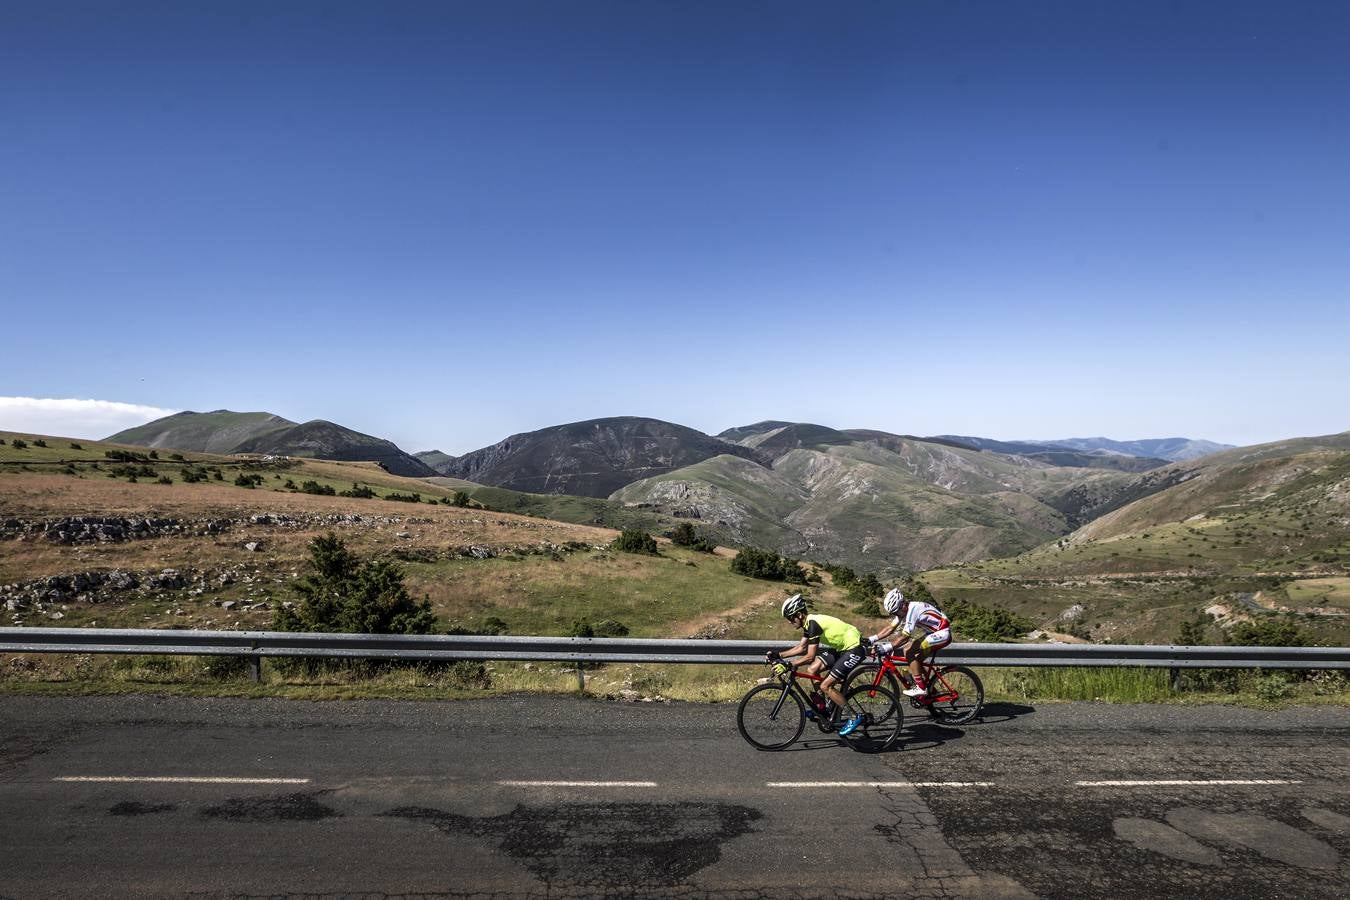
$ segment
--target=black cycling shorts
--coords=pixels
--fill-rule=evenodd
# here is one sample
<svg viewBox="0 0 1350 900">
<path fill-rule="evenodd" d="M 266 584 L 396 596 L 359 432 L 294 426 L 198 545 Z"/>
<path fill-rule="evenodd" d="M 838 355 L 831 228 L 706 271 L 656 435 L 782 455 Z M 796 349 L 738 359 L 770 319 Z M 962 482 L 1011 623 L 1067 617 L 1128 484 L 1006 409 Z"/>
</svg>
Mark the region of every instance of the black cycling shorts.
<svg viewBox="0 0 1350 900">
<path fill-rule="evenodd" d="M 834 679 L 842 684 L 846 678 L 867 656 L 860 644 L 838 653 L 837 657 L 830 666 L 830 673 Z"/>
</svg>

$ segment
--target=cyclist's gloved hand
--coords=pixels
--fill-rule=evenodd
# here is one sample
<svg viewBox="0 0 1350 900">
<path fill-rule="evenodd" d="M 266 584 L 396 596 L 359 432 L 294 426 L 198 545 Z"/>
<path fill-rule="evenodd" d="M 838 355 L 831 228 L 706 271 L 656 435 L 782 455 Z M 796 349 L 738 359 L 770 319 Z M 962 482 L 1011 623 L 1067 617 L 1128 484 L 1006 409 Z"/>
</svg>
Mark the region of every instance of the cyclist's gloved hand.
<svg viewBox="0 0 1350 900">
<path fill-rule="evenodd" d="M 873 639 L 868 636 L 863 636 L 860 640 L 861 648 L 865 654 L 870 654 L 873 646 Z"/>
<path fill-rule="evenodd" d="M 789 670 L 789 666 L 785 663 L 781 661 L 778 661 L 773 664 L 772 670 L 774 674 L 779 676 L 786 675 Z"/>
<path fill-rule="evenodd" d="M 768 650 L 765 655 L 766 662 L 770 662 L 771 663 L 780 658 L 778 652 L 774 650 Z"/>
</svg>

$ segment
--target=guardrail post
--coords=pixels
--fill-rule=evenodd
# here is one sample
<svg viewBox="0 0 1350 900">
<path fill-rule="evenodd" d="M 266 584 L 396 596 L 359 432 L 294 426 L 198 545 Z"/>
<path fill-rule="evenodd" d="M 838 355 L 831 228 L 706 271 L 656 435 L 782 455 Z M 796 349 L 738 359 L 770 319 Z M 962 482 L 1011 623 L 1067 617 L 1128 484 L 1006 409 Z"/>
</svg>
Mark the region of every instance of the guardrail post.
<svg viewBox="0 0 1350 900">
<path fill-rule="evenodd" d="M 1169 680 L 1172 691 L 1180 693 L 1181 689 L 1181 675 L 1179 667 L 1171 667 L 1169 670 Z"/>
<path fill-rule="evenodd" d="M 260 683 L 261 671 L 261 655 L 255 655 L 250 658 L 250 681 L 255 684 Z"/>
<path fill-rule="evenodd" d="M 582 662 L 578 661 L 576 669 L 579 693 L 585 694 L 585 679 Z"/>
</svg>

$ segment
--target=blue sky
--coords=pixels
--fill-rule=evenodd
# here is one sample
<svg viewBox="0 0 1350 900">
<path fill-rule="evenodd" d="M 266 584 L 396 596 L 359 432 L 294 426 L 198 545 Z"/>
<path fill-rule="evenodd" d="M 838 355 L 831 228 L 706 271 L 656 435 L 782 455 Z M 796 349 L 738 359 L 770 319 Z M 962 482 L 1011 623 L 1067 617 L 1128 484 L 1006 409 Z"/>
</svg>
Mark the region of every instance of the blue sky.
<svg viewBox="0 0 1350 900">
<path fill-rule="evenodd" d="M 1337 2 L 647 2 L 89 2 L 10 0 L 0 8 L 0 276 L 0 397 L 97 399 L 167 410 L 268 410 L 298 421 L 321 417 L 419 449 L 462 453 L 516 432 L 602 415 L 651 415 L 711 432 L 769 417 L 922 434 L 955 433 L 1004 438 L 1193 436 L 1240 444 L 1350 429 L 1350 251 L 1349 5 Z M 0 401 L 0 427 L 23 428 L 34 405 Z"/>
</svg>

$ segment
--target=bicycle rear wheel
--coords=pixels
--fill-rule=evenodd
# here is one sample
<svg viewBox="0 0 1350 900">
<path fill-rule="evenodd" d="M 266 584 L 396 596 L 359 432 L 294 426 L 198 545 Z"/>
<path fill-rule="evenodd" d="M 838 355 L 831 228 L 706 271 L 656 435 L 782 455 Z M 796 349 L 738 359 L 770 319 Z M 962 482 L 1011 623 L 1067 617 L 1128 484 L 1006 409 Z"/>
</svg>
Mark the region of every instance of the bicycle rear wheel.
<svg viewBox="0 0 1350 900">
<path fill-rule="evenodd" d="M 884 682 L 875 686 L 869 683 L 859 684 L 847 690 L 845 715 L 849 717 L 861 714 L 864 721 L 853 731 L 844 737 L 852 749 L 866 753 L 878 753 L 891 749 L 898 741 L 903 724 L 903 712 L 896 695 Z M 874 713 L 882 710 L 882 717 L 878 718 Z"/>
<path fill-rule="evenodd" d="M 805 727 L 804 707 L 799 697 L 782 683 L 765 683 L 752 688 L 741 700 L 737 712 L 737 726 L 743 738 L 759 750 L 779 750 L 787 747 L 799 738 Z"/>
<path fill-rule="evenodd" d="M 879 677 L 882 667 L 876 663 L 865 663 L 852 670 L 841 689 L 847 698 L 854 687 L 862 687 L 866 690 L 854 695 L 854 702 L 865 712 L 870 713 L 875 722 L 883 722 L 901 710 L 898 700 L 901 696 L 901 689 L 898 681 L 890 671 Z M 884 687 L 888 692 L 877 692 L 874 687 Z"/>
<path fill-rule="evenodd" d="M 941 725 L 960 725 L 970 722 L 979 714 L 983 703 L 983 688 L 979 677 L 970 669 L 963 666 L 949 666 L 936 670 L 929 686 L 930 701 L 929 712 Z"/>
</svg>

